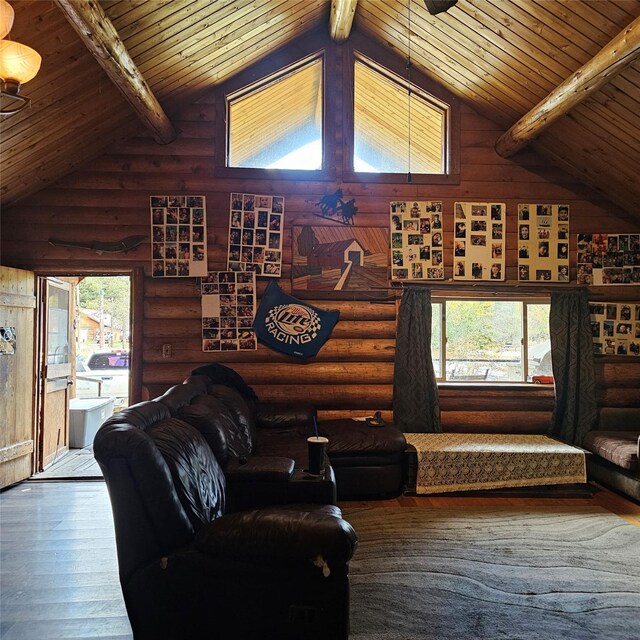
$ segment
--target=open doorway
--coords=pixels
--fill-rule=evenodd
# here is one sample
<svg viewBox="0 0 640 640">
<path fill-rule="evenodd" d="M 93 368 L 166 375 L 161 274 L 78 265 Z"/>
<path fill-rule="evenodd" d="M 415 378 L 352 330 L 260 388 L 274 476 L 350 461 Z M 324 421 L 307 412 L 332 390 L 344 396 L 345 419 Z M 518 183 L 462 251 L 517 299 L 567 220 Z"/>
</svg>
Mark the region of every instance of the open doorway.
<svg viewBox="0 0 640 640">
<path fill-rule="evenodd" d="M 93 439 L 98 428 L 109 416 L 129 405 L 130 390 L 131 314 L 131 277 L 127 275 L 105 275 L 101 276 L 42 278 L 39 323 L 40 378 L 44 381 L 39 393 L 38 430 L 39 454 L 34 479 L 88 478 L 101 477 L 101 472 L 93 456 Z M 52 323 L 60 333 L 62 324 L 58 319 L 64 316 L 69 318 L 69 367 L 61 379 L 53 380 L 48 336 L 52 335 Z M 66 315 L 51 307 L 52 298 L 49 292 L 53 286 L 64 287 L 70 292 L 65 300 L 69 310 Z M 59 295 L 58 306 L 62 306 L 63 296 Z"/>
</svg>

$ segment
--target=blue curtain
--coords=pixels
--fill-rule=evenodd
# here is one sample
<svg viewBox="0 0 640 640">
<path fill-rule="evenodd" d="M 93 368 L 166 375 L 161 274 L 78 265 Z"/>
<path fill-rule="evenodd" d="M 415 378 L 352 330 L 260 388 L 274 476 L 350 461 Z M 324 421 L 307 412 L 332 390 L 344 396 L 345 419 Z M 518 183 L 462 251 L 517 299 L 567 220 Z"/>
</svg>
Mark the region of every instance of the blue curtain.
<svg viewBox="0 0 640 640">
<path fill-rule="evenodd" d="M 596 383 L 592 337 L 589 312 L 588 297 L 586 291 L 552 293 L 549 322 L 551 345 L 552 365 L 555 384 L 555 403 L 549 435 L 581 447 L 583 436 L 595 426 L 597 419 Z"/>
<path fill-rule="evenodd" d="M 432 318 L 431 293 L 429 289 L 421 287 L 406 287 L 403 292 L 398 315 L 394 375 L 393 405 L 394 415 L 394 425 L 404 433 L 441 432 L 438 390 L 431 355 L 431 326 Z"/>
</svg>

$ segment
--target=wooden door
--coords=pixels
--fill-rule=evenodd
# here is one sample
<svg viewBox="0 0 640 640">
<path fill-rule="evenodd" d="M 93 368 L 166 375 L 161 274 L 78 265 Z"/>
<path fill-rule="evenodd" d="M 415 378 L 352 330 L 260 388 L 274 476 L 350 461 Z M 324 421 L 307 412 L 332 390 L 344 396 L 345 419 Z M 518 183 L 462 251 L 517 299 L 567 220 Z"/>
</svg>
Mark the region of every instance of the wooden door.
<svg viewBox="0 0 640 640">
<path fill-rule="evenodd" d="M 38 443 L 37 470 L 42 471 L 68 449 L 69 441 L 69 395 L 72 378 L 72 363 L 73 345 L 72 334 L 73 312 L 72 301 L 73 287 L 71 283 L 51 278 L 41 278 L 40 286 L 39 328 L 38 332 L 39 344 L 40 389 L 38 394 L 39 402 Z"/>
<path fill-rule="evenodd" d="M 0 478 L 0 488 L 13 484 L 30 476 L 33 470 L 34 432 L 33 405 L 35 381 L 34 370 L 34 334 L 36 301 L 35 292 L 35 275 L 31 272 L 0 266 Z"/>
</svg>

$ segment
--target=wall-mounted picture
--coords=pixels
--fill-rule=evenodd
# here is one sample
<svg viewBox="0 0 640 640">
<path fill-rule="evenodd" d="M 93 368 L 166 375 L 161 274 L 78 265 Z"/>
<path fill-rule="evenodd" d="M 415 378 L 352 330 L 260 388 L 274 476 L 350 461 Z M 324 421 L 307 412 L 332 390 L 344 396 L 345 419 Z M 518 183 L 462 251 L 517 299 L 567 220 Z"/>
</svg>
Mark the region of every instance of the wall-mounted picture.
<svg viewBox="0 0 640 640">
<path fill-rule="evenodd" d="M 505 280 L 505 253 L 504 249 L 506 234 L 506 206 L 502 203 L 488 203 L 456 202 L 454 208 L 453 280 L 487 280 L 500 281 Z"/>
<path fill-rule="evenodd" d="M 640 356 L 640 302 L 589 302 L 591 326 L 595 354 L 603 355 Z"/>
<path fill-rule="evenodd" d="M 569 282 L 569 205 L 559 204 L 518 204 L 518 281 L 538 281 Z"/>
<path fill-rule="evenodd" d="M 181 196 L 150 196 L 152 251 L 152 277 L 190 277 L 205 276 L 207 272 L 207 252 L 206 203 L 205 196 Z"/>
<path fill-rule="evenodd" d="M 238 193 L 232 193 L 230 197 L 230 211 L 228 257 L 228 269 L 236 271 L 253 271 L 257 275 L 277 278 L 281 277 L 284 221 L 284 197 L 278 196 Z"/>
<path fill-rule="evenodd" d="M 638 234 L 577 234 L 577 278 L 578 284 L 591 285 L 637 285 L 640 281 L 640 233 Z"/>
<path fill-rule="evenodd" d="M 258 346 L 253 327 L 253 323 L 256 307 L 256 274 L 252 271 L 220 271 L 209 273 L 201 279 L 202 327 L 202 348 L 203 352 L 255 350 Z"/>
<path fill-rule="evenodd" d="M 387 229 L 378 227 L 332 226 L 305 226 L 293 226 L 292 247 L 293 258 L 292 273 L 292 287 L 294 291 L 337 292 L 354 292 L 382 288 L 386 289 L 388 285 L 388 255 L 389 238 Z"/>
<path fill-rule="evenodd" d="M 392 201 L 390 206 L 391 281 L 416 280 L 444 280 L 443 251 L 444 242 L 442 201 Z"/>
<path fill-rule="evenodd" d="M 16 346 L 16 327 L 0 327 L 0 355 L 14 355 Z"/>
</svg>

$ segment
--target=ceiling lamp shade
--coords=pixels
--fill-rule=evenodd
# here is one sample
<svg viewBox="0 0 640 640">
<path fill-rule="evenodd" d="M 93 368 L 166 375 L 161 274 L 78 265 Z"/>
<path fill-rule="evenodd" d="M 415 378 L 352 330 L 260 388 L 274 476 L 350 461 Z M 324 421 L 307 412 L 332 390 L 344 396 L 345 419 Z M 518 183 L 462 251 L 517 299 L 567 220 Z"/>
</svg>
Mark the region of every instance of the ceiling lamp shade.
<svg viewBox="0 0 640 640">
<path fill-rule="evenodd" d="M 14 11 L 11 5 L 5 0 L 0 0 L 0 39 L 4 38 L 10 31 L 13 25 L 14 17 Z"/>
<path fill-rule="evenodd" d="M 2 40 L 0 43 L 0 78 L 7 84 L 17 84 L 19 90 L 19 85 L 23 84 L 34 78 L 40 68 L 41 62 L 41 56 L 33 49 L 25 45 L 9 40 Z M 5 89 L 10 92 L 9 88 Z"/>
</svg>

